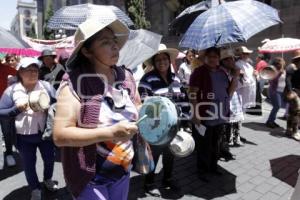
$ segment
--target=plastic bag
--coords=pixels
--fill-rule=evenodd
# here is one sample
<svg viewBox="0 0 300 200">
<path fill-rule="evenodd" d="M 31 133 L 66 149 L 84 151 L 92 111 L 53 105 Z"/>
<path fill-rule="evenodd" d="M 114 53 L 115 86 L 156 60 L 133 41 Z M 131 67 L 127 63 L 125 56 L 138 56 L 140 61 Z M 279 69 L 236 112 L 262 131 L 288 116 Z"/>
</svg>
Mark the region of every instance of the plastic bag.
<svg viewBox="0 0 300 200">
<path fill-rule="evenodd" d="M 153 158 L 150 146 L 140 135 L 141 134 L 136 134 L 136 135 L 133 139 L 133 140 L 135 155 L 133 162 L 133 170 L 140 174 L 147 174 L 153 171 L 154 171 L 155 167 Z"/>
</svg>

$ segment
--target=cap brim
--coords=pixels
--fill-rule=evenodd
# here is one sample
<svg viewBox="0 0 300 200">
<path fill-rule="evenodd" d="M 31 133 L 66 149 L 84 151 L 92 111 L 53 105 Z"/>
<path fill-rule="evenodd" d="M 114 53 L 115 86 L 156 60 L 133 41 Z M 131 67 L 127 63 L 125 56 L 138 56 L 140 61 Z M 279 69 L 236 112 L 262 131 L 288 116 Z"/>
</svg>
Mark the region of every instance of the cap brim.
<svg viewBox="0 0 300 200">
<path fill-rule="evenodd" d="M 117 38 L 117 42 L 120 49 L 122 48 L 128 39 L 129 34 L 129 30 L 126 25 L 124 25 L 121 21 L 117 20 L 116 20 L 107 26 L 103 27 L 99 27 L 99 30 L 97 31 L 92 35 L 89 38 L 96 34 L 100 31 L 104 29 L 106 27 L 108 27 L 113 31 Z M 66 66 L 69 68 L 73 68 L 76 61 L 77 56 L 80 50 L 84 43 L 88 38 L 84 39 L 86 40 L 81 40 L 77 45 L 75 48 L 67 61 Z"/>
<path fill-rule="evenodd" d="M 43 57 L 50 56 L 55 57 L 56 59 L 57 55 L 56 54 L 54 55 L 42 55 L 38 57 L 38 60 L 42 61 Z"/>
<path fill-rule="evenodd" d="M 229 58 L 234 58 L 236 56 L 234 55 L 226 55 L 228 56 L 220 57 L 220 60 L 223 60 Z"/>
<path fill-rule="evenodd" d="M 300 55 L 298 56 L 296 56 L 291 59 L 293 60 L 300 59 Z"/>
<path fill-rule="evenodd" d="M 26 66 L 17 66 L 17 71 L 19 71 L 21 69 L 25 69 L 29 67 L 31 65 L 35 65 L 38 69 L 40 66 L 40 64 L 35 62 L 31 62 L 33 63 L 26 64 Z"/>
</svg>

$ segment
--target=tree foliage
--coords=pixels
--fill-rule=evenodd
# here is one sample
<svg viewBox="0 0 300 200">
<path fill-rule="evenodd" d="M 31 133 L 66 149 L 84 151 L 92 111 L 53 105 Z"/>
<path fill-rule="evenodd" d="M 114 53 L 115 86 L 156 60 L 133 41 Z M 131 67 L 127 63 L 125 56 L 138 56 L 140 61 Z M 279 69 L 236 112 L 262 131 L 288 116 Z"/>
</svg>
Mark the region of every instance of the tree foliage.
<svg viewBox="0 0 300 200">
<path fill-rule="evenodd" d="M 36 24 L 32 23 L 31 28 L 27 35 L 29 37 L 33 38 L 37 38 L 35 27 L 35 25 Z"/>
<path fill-rule="evenodd" d="M 46 14 L 44 20 L 44 24 L 43 22 L 44 26 L 43 25 L 44 32 L 43 30 L 44 39 L 54 39 L 54 35 L 53 31 L 52 31 L 47 28 L 47 24 L 49 20 L 53 15 L 54 13 L 53 8 L 52 1 L 47 1 L 49 2 L 47 6 Z"/>
<path fill-rule="evenodd" d="M 150 23 L 146 18 L 145 13 L 145 4 L 144 0 L 126 0 L 126 5 L 129 16 L 133 21 L 135 25 L 136 28 L 142 28 L 146 29 L 150 28 L 151 24 Z"/>
</svg>

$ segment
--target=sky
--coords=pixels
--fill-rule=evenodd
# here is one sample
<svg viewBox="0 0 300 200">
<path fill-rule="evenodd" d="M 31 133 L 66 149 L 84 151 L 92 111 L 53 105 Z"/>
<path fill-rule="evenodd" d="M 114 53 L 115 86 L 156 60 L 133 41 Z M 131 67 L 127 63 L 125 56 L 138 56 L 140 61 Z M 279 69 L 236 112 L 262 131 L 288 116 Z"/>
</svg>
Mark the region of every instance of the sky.
<svg viewBox="0 0 300 200">
<path fill-rule="evenodd" d="M 17 1 L 19 0 L 0 0 L 0 11 L 1 15 L 0 20 L 0 26 L 4 28 L 9 30 L 10 29 L 10 25 L 17 12 L 16 5 L 17 7 Z M 23 2 L 32 2 L 32 0 L 20 0 Z"/>
</svg>

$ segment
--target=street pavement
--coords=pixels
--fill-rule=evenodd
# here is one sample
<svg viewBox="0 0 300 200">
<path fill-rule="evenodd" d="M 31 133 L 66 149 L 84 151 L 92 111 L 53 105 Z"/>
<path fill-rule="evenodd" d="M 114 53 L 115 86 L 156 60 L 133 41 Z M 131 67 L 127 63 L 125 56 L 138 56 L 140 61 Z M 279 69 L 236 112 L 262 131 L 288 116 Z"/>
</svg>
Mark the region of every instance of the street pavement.
<svg viewBox="0 0 300 200">
<path fill-rule="evenodd" d="M 285 137 L 284 132 L 286 125 L 285 121 L 278 119 L 276 121 L 283 128 L 272 129 L 266 128 L 264 124 L 270 111 L 270 105 L 263 103 L 263 116 L 255 116 L 247 115 L 240 133 L 247 141 L 245 146 L 231 148 L 231 152 L 236 155 L 236 160 L 227 162 L 223 161 L 218 162 L 223 175 L 221 176 L 210 175 L 208 183 L 203 182 L 198 179 L 197 175 L 195 154 L 185 158 L 176 159 L 175 166 L 173 174 L 181 188 L 181 192 L 177 191 L 168 191 L 161 188 L 162 198 L 155 198 L 145 195 L 143 188 L 143 177 L 133 172 L 131 175 L 131 182 L 129 195 L 128 199 L 132 200 L 139 199 L 188 199 L 241 200 L 287 200 L 291 196 L 297 177 L 297 172 L 300 167 L 300 144 L 295 140 Z M 10 169 L 5 166 L 4 170 L 0 171 L 0 199 L 9 200 L 23 200 L 30 199 L 30 194 L 21 165 L 22 164 L 18 156 L 18 167 Z M 54 180 L 59 181 L 60 190 L 54 194 L 43 190 L 44 195 L 47 200 L 62 199 L 67 200 L 72 199 L 65 188 L 62 169 L 60 162 L 55 162 Z M 37 167 L 40 180 L 42 180 L 42 162 L 39 155 Z M 161 161 L 157 168 L 157 182 L 159 185 L 162 177 Z M 277 116 L 282 116 L 285 110 L 281 109 Z M 80 181 L 80 176 L 77 180 Z"/>
</svg>

